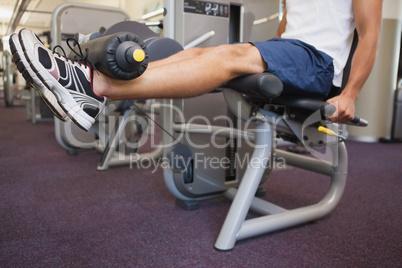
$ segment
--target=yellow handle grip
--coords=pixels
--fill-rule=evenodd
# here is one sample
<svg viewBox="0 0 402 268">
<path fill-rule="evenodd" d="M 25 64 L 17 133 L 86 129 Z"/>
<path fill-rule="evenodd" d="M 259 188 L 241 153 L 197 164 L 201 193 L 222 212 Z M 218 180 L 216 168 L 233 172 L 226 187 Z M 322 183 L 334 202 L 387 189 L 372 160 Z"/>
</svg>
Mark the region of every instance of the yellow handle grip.
<svg viewBox="0 0 402 268">
<path fill-rule="evenodd" d="M 318 128 L 318 132 L 319 131 L 323 133 L 327 134 L 331 136 L 336 136 L 336 133 L 333 131 L 329 129 L 322 126 L 319 126 Z"/>
</svg>

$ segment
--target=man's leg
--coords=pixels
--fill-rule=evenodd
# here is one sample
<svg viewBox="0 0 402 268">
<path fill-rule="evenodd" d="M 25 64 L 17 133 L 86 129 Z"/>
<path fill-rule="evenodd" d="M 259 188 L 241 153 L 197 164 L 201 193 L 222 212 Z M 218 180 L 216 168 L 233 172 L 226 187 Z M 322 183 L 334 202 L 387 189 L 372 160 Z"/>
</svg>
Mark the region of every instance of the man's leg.
<svg viewBox="0 0 402 268">
<path fill-rule="evenodd" d="M 150 68 L 144 72 L 142 76 L 133 80 L 126 81 L 116 80 L 101 74 L 99 75 L 94 74 L 93 88 L 96 95 L 106 96 L 111 100 L 122 99 L 174 98 L 181 98 L 192 97 L 209 92 L 231 79 L 244 75 L 264 72 L 267 68 L 257 48 L 248 43 L 232 45 L 224 45 L 212 48 L 204 49 L 192 49 L 180 52 L 164 60 L 150 64 Z"/>
<path fill-rule="evenodd" d="M 90 128 L 98 114 L 104 107 L 106 100 L 103 96 L 115 99 L 179 98 L 196 96 L 209 92 L 223 83 L 238 76 L 266 71 L 266 66 L 257 48 L 248 43 L 232 45 L 223 45 L 215 48 L 197 49 L 186 50 L 167 59 L 150 64 L 150 68 L 143 75 L 136 79 L 128 81 L 116 80 L 94 71 L 84 56 L 77 62 L 68 60 L 45 47 L 33 32 L 27 29 L 22 29 L 19 34 L 19 38 L 23 52 L 26 56 L 25 65 L 29 66 L 34 71 L 34 75 L 40 79 L 45 87 L 55 96 L 59 105 L 76 124 L 86 130 Z"/>
<path fill-rule="evenodd" d="M 199 56 L 202 54 L 206 53 L 212 49 L 216 48 L 214 47 L 202 48 L 194 47 L 196 48 L 186 49 L 188 50 L 183 50 L 164 59 L 159 60 L 155 61 L 149 63 L 148 66 L 147 70 L 151 69 L 152 68 L 167 64 L 171 64 L 176 62 L 195 57 Z"/>
</svg>

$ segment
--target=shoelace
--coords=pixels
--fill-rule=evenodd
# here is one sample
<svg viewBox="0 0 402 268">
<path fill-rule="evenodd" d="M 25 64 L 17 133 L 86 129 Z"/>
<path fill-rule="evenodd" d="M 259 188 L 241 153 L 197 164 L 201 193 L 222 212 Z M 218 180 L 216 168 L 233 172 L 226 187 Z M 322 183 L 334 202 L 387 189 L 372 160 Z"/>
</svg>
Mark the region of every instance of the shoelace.
<svg viewBox="0 0 402 268">
<path fill-rule="evenodd" d="M 74 63 L 75 62 L 77 62 L 85 66 L 85 68 L 88 66 L 99 75 L 98 71 L 97 70 L 92 63 L 88 60 L 89 50 L 87 47 L 85 50 L 85 54 L 83 54 L 81 47 L 77 40 L 73 38 L 67 38 L 66 43 L 70 50 L 75 54 L 73 59 L 67 57 L 67 56 L 63 47 L 59 45 L 56 45 L 53 49 L 53 53 L 55 53 Z M 56 51 L 57 49 L 61 50 L 63 54 L 62 55 Z M 79 52 L 75 51 L 75 47 L 77 47 Z M 72 44 L 71 46 L 70 42 L 74 42 L 73 46 Z"/>
</svg>

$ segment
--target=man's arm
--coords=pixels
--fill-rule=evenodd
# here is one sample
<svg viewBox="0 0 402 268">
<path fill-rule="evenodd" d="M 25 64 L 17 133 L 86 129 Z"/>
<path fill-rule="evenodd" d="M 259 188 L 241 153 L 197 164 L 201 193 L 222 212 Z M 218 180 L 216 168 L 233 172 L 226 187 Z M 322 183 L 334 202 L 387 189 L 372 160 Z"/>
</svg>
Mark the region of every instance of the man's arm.
<svg viewBox="0 0 402 268">
<path fill-rule="evenodd" d="M 281 22 L 279 23 L 277 31 L 275 36 L 276 38 L 280 38 L 282 34 L 285 30 L 286 26 L 286 14 L 287 16 L 286 7 L 286 1 L 285 0 L 283 1 L 284 7 L 284 8 Z"/>
<path fill-rule="evenodd" d="M 331 118 L 332 121 L 341 123 L 345 123 L 353 119 L 355 112 L 355 103 L 362 88 L 369 75 L 374 64 L 377 49 L 382 17 L 382 0 L 353 0 L 354 13 L 355 17 L 356 27 L 359 39 L 358 45 L 354 54 L 352 61 L 350 77 L 346 86 L 342 93 L 340 95 L 329 100 L 327 102 L 334 104 L 337 108 L 337 110 Z"/>
</svg>

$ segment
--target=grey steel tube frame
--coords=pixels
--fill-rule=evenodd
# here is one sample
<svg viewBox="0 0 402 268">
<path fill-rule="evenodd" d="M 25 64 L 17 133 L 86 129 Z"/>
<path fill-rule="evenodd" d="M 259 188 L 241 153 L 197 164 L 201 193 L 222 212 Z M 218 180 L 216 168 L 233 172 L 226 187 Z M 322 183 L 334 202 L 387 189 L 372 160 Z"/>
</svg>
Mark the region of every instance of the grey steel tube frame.
<svg viewBox="0 0 402 268">
<path fill-rule="evenodd" d="M 238 189 L 229 189 L 223 194 L 228 198 L 233 199 L 233 201 L 214 247 L 218 250 L 223 251 L 231 250 L 234 246 L 236 241 L 282 229 L 316 220 L 325 216 L 331 212 L 338 204 L 343 194 L 346 183 L 348 163 L 348 158 L 345 144 L 342 142 L 328 145 L 334 158 L 333 163 L 327 163 L 312 157 L 294 154 L 280 150 L 275 150 L 276 156 L 284 158 L 287 164 L 304 169 L 319 173 L 331 177 L 330 187 L 322 200 L 315 204 L 290 210 L 287 210 L 264 200 L 255 197 L 256 190 L 261 180 L 265 167 L 264 163 L 257 167 L 249 165 Z M 262 160 L 269 159 L 273 145 L 272 135 L 275 135 L 276 121 L 272 122 L 272 117 L 264 116 L 259 122 L 258 129 L 264 131 L 257 131 L 255 134 L 255 140 L 256 146 L 252 157 L 257 157 Z M 228 90 L 224 90 L 225 98 L 230 100 L 237 99 L 241 94 Z M 246 214 L 251 209 L 263 215 L 259 217 L 246 220 Z M 229 104 L 229 108 L 236 109 L 237 105 Z M 243 118 L 248 114 L 236 114 Z M 237 110 L 232 110 L 235 114 Z M 333 165 L 336 161 L 337 165 Z"/>
</svg>

